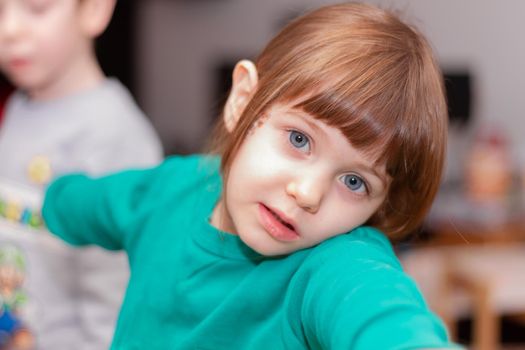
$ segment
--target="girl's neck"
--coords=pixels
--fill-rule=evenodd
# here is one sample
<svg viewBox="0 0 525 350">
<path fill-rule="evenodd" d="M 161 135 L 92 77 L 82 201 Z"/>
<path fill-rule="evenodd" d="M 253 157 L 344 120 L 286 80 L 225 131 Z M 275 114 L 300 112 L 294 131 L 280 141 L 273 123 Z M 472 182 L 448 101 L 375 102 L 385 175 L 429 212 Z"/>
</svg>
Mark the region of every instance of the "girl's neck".
<svg viewBox="0 0 525 350">
<path fill-rule="evenodd" d="M 220 199 L 213 211 L 210 220 L 210 224 L 214 227 L 220 230 L 228 233 L 235 234 L 236 231 L 234 227 L 231 219 L 225 207 L 224 199 Z"/>
</svg>

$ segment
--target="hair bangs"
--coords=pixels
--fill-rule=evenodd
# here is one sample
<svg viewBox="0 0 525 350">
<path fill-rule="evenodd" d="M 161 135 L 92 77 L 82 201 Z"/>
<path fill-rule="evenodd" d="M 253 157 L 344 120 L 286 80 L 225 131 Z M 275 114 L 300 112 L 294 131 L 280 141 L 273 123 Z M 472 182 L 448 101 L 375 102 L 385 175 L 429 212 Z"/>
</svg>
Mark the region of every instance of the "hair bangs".
<svg viewBox="0 0 525 350">
<path fill-rule="evenodd" d="M 400 143 L 401 133 L 395 121 L 399 119 L 394 116 L 386 109 L 379 109 L 377 101 L 365 97 L 361 94 L 359 89 L 347 89 L 342 82 L 330 88 L 324 88 L 314 95 L 299 100 L 293 107 L 301 110 L 333 127 L 340 130 L 352 146 L 356 148 L 372 159 L 376 164 L 385 163 L 391 158 L 397 158 L 396 154 L 400 152 Z M 293 95 L 285 97 L 297 100 L 298 91 Z M 312 88 L 305 88 L 306 91 L 312 91 Z M 309 85 L 304 83 L 303 87 Z"/>
</svg>

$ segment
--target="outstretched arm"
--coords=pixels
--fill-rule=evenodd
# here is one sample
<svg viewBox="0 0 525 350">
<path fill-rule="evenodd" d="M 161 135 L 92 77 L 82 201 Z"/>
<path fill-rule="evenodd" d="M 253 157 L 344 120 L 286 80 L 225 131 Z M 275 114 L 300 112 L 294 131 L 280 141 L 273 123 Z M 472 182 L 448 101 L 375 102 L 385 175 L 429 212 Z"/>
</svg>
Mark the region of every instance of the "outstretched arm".
<svg viewBox="0 0 525 350">
<path fill-rule="evenodd" d="M 142 205 L 142 199 L 148 196 L 148 193 L 155 190 L 155 183 L 152 179 L 156 172 L 162 171 L 162 166 L 146 170 L 131 170 L 96 179 L 82 174 L 74 174 L 61 177 L 54 181 L 47 190 L 44 202 L 43 211 L 44 220 L 50 231 L 72 245 L 83 245 L 94 244 L 110 250 L 125 249 L 134 232 L 134 222 L 144 215 L 148 205 Z"/>
</svg>

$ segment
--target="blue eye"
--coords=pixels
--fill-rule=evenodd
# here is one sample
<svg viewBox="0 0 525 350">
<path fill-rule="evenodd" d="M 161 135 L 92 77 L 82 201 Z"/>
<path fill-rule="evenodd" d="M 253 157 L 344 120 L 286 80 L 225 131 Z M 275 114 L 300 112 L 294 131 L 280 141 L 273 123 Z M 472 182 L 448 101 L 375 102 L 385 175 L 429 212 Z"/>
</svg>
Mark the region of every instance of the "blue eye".
<svg viewBox="0 0 525 350">
<path fill-rule="evenodd" d="M 360 193 L 367 192 L 368 192 L 366 185 L 366 184 L 363 179 L 356 175 L 350 174 L 343 176 L 343 181 L 344 183 L 351 191 Z"/>
<path fill-rule="evenodd" d="M 304 134 L 300 132 L 293 130 L 291 132 L 290 130 L 289 138 L 290 142 L 294 147 L 302 150 L 309 151 L 310 147 L 310 142 L 307 136 Z"/>
</svg>

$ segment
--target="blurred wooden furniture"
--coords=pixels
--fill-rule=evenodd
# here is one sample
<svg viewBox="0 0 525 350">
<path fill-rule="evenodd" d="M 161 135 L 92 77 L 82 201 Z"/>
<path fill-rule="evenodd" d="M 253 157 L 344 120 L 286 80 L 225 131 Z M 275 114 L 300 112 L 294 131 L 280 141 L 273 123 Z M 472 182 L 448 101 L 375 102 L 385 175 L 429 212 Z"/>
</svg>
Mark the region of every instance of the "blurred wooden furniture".
<svg viewBox="0 0 525 350">
<path fill-rule="evenodd" d="M 508 222 L 500 225 L 487 226 L 464 223 L 460 225 L 445 224 L 432 226 L 437 231 L 433 239 L 420 245 L 405 255 L 402 260 L 408 273 L 412 275 L 420 286 L 431 307 L 445 320 L 454 339 L 456 323 L 459 318 L 471 314 L 473 321 L 472 332 L 473 342 L 475 350 L 496 350 L 500 341 L 500 317 L 504 315 L 525 313 L 525 225 L 520 222 Z"/>
<path fill-rule="evenodd" d="M 446 276 L 445 282 L 450 285 L 444 289 L 450 291 L 456 288 L 462 288 L 467 294 L 470 300 L 473 317 L 473 341 L 476 349 L 483 350 L 492 350 L 498 348 L 500 337 L 500 316 L 525 313 L 525 243 L 514 244 L 496 244 L 477 246 L 463 246 L 453 248 L 446 252 L 445 266 Z M 451 302 L 453 298 L 448 295 L 447 299 Z"/>
<path fill-rule="evenodd" d="M 420 246 L 445 246 L 468 245 L 474 245 L 501 244 L 525 242 L 525 220 L 519 219 L 515 219 L 496 224 L 486 224 L 478 222 L 462 222 L 458 221 L 454 222 L 436 222 L 432 223 L 432 230 L 434 233 L 429 241 L 417 245 Z"/>
</svg>

